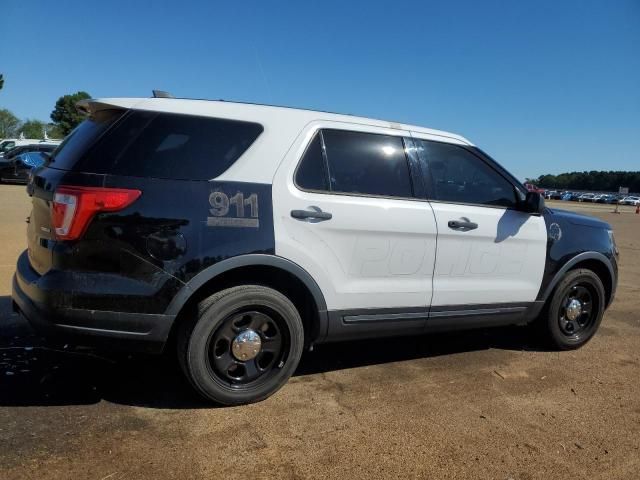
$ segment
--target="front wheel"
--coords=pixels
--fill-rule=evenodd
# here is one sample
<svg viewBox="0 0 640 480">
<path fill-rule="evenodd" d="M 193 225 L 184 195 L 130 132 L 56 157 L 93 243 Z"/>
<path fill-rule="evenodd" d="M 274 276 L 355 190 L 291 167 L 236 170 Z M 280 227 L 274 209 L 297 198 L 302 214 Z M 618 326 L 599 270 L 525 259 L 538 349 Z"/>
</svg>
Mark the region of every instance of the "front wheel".
<svg viewBox="0 0 640 480">
<path fill-rule="evenodd" d="M 178 339 L 178 353 L 181 366 L 194 387 L 205 397 L 223 405 L 234 405 L 255 402 L 267 398 L 284 385 L 296 369 L 303 350 L 304 336 L 302 321 L 296 308 L 288 298 L 276 290 L 261 285 L 248 285 L 230 288 L 219 292 L 200 303 L 198 310 L 198 318 L 182 326 Z"/>
<path fill-rule="evenodd" d="M 605 291 L 601 280 L 593 271 L 586 269 L 577 269 L 568 272 L 564 278 L 558 284 L 551 299 L 545 316 L 541 318 L 542 327 L 546 338 L 552 346 L 561 350 L 567 350 L 579 348 L 590 340 L 598 329 L 604 313 L 605 303 Z"/>
</svg>

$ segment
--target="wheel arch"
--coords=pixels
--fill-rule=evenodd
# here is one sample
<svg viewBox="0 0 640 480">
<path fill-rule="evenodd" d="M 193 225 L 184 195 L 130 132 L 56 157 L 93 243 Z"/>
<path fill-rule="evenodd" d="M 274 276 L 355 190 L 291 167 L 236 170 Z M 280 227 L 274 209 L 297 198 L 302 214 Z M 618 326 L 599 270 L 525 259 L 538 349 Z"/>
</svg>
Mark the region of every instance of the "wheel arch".
<svg viewBox="0 0 640 480">
<path fill-rule="evenodd" d="M 544 290 L 540 299 L 546 302 L 551 296 L 555 288 L 568 271 L 580 268 L 585 268 L 593 271 L 601 280 L 605 289 L 606 301 L 605 305 L 608 306 L 611 302 L 615 293 L 615 282 L 616 274 L 610 259 L 603 254 L 598 252 L 583 252 L 573 257 L 563 265 L 560 269 L 554 276 L 551 281 Z"/>
<path fill-rule="evenodd" d="M 177 325 L 187 316 L 189 311 L 203 299 L 222 289 L 245 283 L 258 283 L 275 289 L 289 297 L 299 311 L 305 327 L 305 343 L 310 344 L 322 341 L 327 334 L 328 322 L 326 301 L 319 286 L 308 272 L 292 261 L 275 255 L 257 254 L 247 254 L 227 259 L 208 267 L 200 272 L 181 288 L 171 302 L 165 313 L 176 317 L 172 329 L 171 338 L 175 332 Z"/>
</svg>

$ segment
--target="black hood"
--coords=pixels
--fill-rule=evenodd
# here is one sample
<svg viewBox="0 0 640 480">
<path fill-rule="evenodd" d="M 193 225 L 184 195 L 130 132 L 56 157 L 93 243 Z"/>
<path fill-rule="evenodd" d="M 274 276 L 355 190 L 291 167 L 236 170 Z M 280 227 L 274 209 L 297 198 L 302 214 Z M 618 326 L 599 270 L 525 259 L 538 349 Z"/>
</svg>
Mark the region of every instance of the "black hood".
<svg viewBox="0 0 640 480">
<path fill-rule="evenodd" d="M 610 230 L 611 226 L 606 222 L 592 216 L 580 214 L 570 211 L 553 208 L 547 208 L 548 213 L 553 217 L 564 220 L 572 224 Z"/>
</svg>

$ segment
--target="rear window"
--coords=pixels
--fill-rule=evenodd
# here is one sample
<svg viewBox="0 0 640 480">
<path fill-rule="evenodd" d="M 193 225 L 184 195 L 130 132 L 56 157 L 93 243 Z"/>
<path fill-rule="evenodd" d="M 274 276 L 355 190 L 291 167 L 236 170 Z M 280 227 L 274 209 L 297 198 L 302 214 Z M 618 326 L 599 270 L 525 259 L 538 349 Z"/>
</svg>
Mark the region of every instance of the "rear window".
<svg viewBox="0 0 640 480">
<path fill-rule="evenodd" d="M 250 146 L 263 130 L 261 125 L 254 123 L 186 115 L 138 111 L 130 111 L 117 121 L 98 123 L 96 119 L 89 119 L 87 137 L 91 136 L 93 145 L 82 154 L 76 156 L 77 160 L 72 168 L 76 171 L 131 176 L 196 180 L 207 180 L 218 176 L 231 166 Z M 54 168 L 63 168 L 58 163 L 59 153 L 55 155 Z M 61 155 L 69 146 L 60 149 Z"/>
</svg>

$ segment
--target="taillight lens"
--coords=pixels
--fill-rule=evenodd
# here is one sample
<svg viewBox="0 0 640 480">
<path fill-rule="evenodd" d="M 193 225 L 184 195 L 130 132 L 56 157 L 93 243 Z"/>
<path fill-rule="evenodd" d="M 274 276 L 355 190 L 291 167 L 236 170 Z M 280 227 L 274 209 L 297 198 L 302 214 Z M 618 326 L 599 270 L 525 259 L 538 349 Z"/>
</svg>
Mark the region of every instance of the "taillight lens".
<svg viewBox="0 0 640 480">
<path fill-rule="evenodd" d="M 52 226 L 58 240 L 75 240 L 81 237 L 95 214 L 101 212 L 112 212 L 126 208 L 139 198 L 142 192 L 140 190 L 111 188 L 91 187 L 61 186 L 56 189 L 51 209 Z"/>
</svg>

